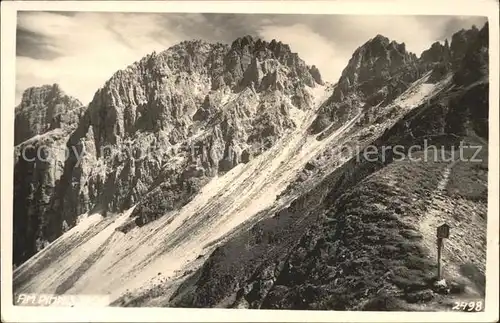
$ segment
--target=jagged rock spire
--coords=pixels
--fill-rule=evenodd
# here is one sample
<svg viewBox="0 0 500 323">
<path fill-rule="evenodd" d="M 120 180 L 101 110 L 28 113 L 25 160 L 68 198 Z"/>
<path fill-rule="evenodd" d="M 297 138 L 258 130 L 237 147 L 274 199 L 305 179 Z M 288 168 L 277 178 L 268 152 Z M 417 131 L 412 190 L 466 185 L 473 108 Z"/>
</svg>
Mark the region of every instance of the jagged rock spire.
<svg viewBox="0 0 500 323">
<path fill-rule="evenodd" d="M 27 88 L 23 93 L 21 101 L 15 110 L 15 145 L 35 135 L 42 134 L 50 130 L 64 126 L 75 126 L 78 121 L 80 111 L 74 110 L 82 107 L 81 102 L 76 99 L 65 94 L 58 83 Z"/>
</svg>

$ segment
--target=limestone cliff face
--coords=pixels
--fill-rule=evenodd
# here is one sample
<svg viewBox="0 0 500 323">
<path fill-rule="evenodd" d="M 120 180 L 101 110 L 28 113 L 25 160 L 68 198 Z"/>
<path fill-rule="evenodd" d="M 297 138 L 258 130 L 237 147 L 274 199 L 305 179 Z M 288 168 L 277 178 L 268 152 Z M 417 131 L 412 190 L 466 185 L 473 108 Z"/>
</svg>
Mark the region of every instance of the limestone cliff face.
<svg viewBox="0 0 500 323">
<path fill-rule="evenodd" d="M 338 101 L 345 99 L 356 90 L 361 99 L 369 98 L 374 92 L 380 88 L 395 75 L 401 72 L 402 67 L 408 68 L 408 65 L 415 65 L 416 57 L 413 53 L 407 53 L 404 42 L 400 44 L 380 35 L 378 35 L 356 50 L 343 72 L 333 95 L 333 100 Z M 371 84 L 367 84 L 369 80 Z"/>
<path fill-rule="evenodd" d="M 183 42 L 159 54 L 153 54 L 126 69 L 115 74 L 96 94 L 89 106 L 85 127 L 93 129 L 97 157 L 104 160 L 104 167 L 112 169 L 113 176 L 99 179 L 99 184 L 109 188 L 99 202 L 106 209 L 118 211 L 139 203 L 132 216 L 136 218 L 137 225 L 141 225 L 185 204 L 213 175 L 230 170 L 239 163 L 246 161 L 272 145 L 280 134 L 295 126 L 290 116 L 290 109 L 308 109 L 311 105 L 311 99 L 305 87 L 315 87 L 320 76 L 285 45 L 275 41 L 267 42 L 247 36 L 235 40 L 232 45 L 210 44 L 199 41 Z M 123 152 L 126 146 L 125 156 L 117 157 L 116 150 Z"/>
<path fill-rule="evenodd" d="M 430 48 L 422 52 L 420 59 L 426 62 L 430 63 L 442 61 L 450 61 L 451 57 L 450 58 L 451 54 L 449 43 L 447 39 L 444 44 L 439 43 L 441 42 L 436 42 L 432 44 Z"/>
<path fill-rule="evenodd" d="M 182 42 L 160 53 L 153 53 L 113 75 L 95 94 L 87 109 L 77 115 L 61 114 L 62 107 L 49 87 L 44 90 L 48 93 L 41 102 L 48 106 L 45 112 L 33 108 L 23 112 L 24 119 L 19 119 L 19 126 L 23 121 L 29 131 L 15 136 L 21 140 L 46 130 L 71 124 L 71 129 L 56 139 L 58 147 L 67 148 L 68 156 L 46 167 L 51 170 L 57 169 L 51 192 L 41 192 L 46 205 L 31 216 L 36 220 L 48 219 L 44 229 L 38 233 L 43 241 L 52 241 L 63 232 L 62 223 L 70 227 L 74 225 L 78 215 L 89 211 L 118 212 L 137 204 L 132 216 L 136 225 L 143 225 L 187 203 L 211 177 L 228 171 L 238 164 L 249 160 L 272 146 L 279 137 L 296 126 L 292 115 L 295 110 L 312 108 L 312 96 L 309 89 L 323 83 L 316 67 L 309 67 L 286 45 L 276 41 L 268 42 L 246 36 L 236 40 L 230 45 L 190 41 Z M 21 200 L 27 197 L 21 188 L 16 196 Z M 26 98 L 38 95 L 36 91 L 25 93 Z M 22 106 L 34 106 L 27 98 Z M 32 249 L 24 255 L 31 256 L 36 250 Z"/>
</svg>

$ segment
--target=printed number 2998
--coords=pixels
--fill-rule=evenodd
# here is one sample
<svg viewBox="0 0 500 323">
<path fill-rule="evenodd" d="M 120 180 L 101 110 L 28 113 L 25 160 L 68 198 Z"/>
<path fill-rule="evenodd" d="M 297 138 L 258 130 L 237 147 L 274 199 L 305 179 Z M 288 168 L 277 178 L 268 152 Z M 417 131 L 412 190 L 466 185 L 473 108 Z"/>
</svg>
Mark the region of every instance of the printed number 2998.
<svg viewBox="0 0 500 323">
<path fill-rule="evenodd" d="M 454 307 L 453 305 L 452 310 L 459 311 L 467 311 L 471 312 L 473 311 L 477 312 L 483 310 L 483 302 L 481 301 L 471 301 L 469 302 L 454 302 Z"/>
</svg>

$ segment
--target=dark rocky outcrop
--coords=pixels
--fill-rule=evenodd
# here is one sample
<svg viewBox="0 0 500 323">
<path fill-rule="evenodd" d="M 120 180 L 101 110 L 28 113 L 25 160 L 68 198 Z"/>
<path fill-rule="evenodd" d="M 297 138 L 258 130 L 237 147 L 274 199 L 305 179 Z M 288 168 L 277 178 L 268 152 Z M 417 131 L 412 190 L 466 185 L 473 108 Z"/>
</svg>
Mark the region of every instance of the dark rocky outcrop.
<svg viewBox="0 0 500 323">
<path fill-rule="evenodd" d="M 322 79 L 321 74 L 318 68 L 314 65 L 312 65 L 309 71 L 311 75 L 317 83 L 323 85 L 324 83 Z"/>
</svg>

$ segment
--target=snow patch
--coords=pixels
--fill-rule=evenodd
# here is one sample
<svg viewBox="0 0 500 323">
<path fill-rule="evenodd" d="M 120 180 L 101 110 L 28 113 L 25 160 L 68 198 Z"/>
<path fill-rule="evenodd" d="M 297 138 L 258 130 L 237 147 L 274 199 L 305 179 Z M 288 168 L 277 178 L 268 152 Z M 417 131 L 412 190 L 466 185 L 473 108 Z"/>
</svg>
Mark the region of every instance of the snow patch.
<svg viewBox="0 0 500 323">
<path fill-rule="evenodd" d="M 77 223 L 74 227 L 67 231 L 67 234 L 80 233 L 85 231 L 103 219 L 102 215 L 98 213 L 90 214 L 87 212 L 77 217 L 76 223 Z"/>
</svg>

